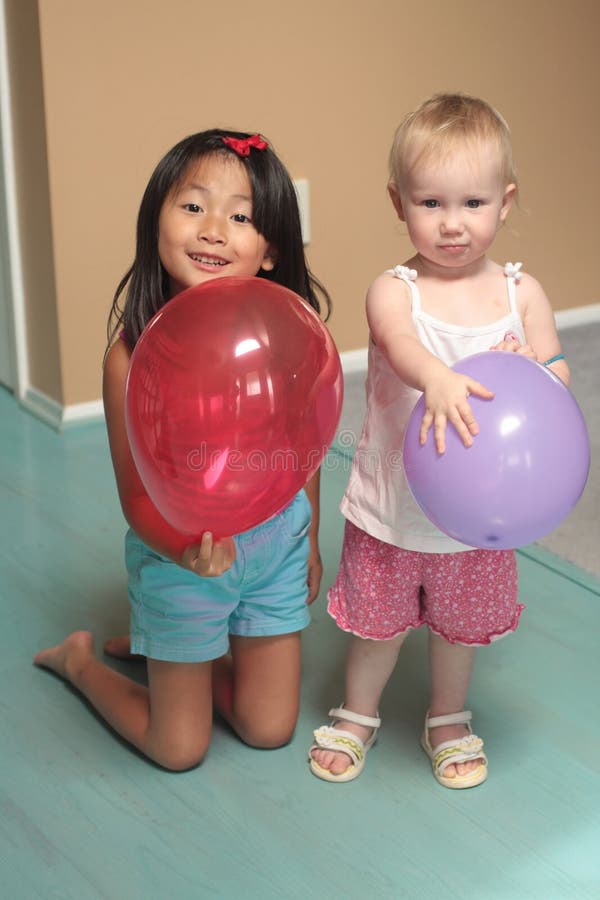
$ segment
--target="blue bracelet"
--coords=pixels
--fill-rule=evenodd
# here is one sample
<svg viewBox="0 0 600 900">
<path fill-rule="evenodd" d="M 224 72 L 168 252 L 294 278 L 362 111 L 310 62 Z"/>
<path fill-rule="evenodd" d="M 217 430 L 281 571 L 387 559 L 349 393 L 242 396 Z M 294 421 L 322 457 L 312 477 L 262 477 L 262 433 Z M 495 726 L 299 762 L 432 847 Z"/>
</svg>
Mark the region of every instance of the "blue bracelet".
<svg viewBox="0 0 600 900">
<path fill-rule="evenodd" d="M 565 358 L 564 354 L 561 353 L 551 358 L 542 364 L 545 366 L 548 366 L 553 363 L 560 360 Z"/>
</svg>

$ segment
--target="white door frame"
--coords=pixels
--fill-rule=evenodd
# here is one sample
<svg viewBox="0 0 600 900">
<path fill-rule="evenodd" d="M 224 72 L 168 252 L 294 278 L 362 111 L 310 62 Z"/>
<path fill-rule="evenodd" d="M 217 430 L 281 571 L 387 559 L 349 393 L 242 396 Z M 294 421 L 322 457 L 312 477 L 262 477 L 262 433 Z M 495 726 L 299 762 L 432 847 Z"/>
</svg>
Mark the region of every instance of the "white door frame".
<svg viewBox="0 0 600 900">
<path fill-rule="evenodd" d="M 26 338 L 26 324 L 17 206 L 9 69 L 4 0 L 0 0 L 0 215 L 2 222 L 0 229 L 0 256 L 1 264 L 5 270 L 3 279 L 6 291 L 6 301 L 3 316 L 7 321 L 7 337 L 9 344 L 9 386 L 20 400 L 24 400 L 29 384 L 29 365 Z"/>
</svg>

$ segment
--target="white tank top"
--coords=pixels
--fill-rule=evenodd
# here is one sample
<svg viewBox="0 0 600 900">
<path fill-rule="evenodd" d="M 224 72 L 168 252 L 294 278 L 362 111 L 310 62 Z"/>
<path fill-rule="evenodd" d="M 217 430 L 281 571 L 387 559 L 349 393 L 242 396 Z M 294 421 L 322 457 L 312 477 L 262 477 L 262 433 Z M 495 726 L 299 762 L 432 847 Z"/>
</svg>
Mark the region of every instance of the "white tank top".
<svg viewBox="0 0 600 900">
<path fill-rule="evenodd" d="M 370 338 L 368 355 L 367 394 L 367 410 L 362 433 L 355 454 L 347 488 L 340 506 L 342 514 L 360 528 L 376 538 L 404 549 L 435 553 L 455 552 L 473 549 L 441 533 L 420 510 L 408 488 L 402 462 L 402 447 L 405 429 L 412 410 L 422 393 L 402 383 L 378 347 Z M 511 332 L 521 343 L 525 343 L 525 335 L 516 300 L 516 286 L 520 278 L 521 263 L 507 263 L 504 268 L 508 293 L 508 311 L 504 317 L 490 324 L 467 328 L 444 322 L 422 311 L 416 271 L 398 265 L 389 272 L 406 283 L 411 291 L 413 321 L 419 338 L 425 347 L 449 366 L 467 356 L 488 350 Z"/>
</svg>

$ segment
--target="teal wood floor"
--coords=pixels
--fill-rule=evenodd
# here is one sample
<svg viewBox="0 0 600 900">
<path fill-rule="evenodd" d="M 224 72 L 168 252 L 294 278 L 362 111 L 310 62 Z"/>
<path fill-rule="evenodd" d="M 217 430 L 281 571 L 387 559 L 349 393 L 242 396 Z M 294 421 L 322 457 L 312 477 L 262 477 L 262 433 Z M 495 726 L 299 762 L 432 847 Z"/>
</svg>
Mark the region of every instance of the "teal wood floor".
<svg viewBox="0 0 600 900">
<path fill-rule="evenodd" d="M 0 896 L 6 900 L 192 900 L 196 898 L 384 898 L 486 900 L 598 900 L 600 894 L 600 667 L 599 663 L 600 583 L 537 547 L 520 554 L 521 598 L 528 606 L 518 633 L 481 652 L 470 700 L 477 730 L 485 739 L 492 772 L 487 783 L 473 791 L 451 792 L 437 785 L 417 741 L 428 696 L 424 633 L 414 633 L 406 644 L 382 705 L 383 728 L 360 779 L 349 785 L 328 785 L 310 775 L 305 759 L 313 728 L 325 721 L 328 707 L 340 701 L 345 639 L 328 618 L 321 598 L 305 640 L 302 713 L 292 744 L 275 752 L 248 749 L 217 721 L 210 753 L 201 768 L 180 775 L 163 772 L 121 742 L 68 686 L 30 663 L 34 652 L 76 628 L 92 628 L 98 640 L 126 628 L 127 616 L 121 546 L 124 524 L 117 500 L 103 426 L 87 426 L 59 435 L 20 410 L 10 394 L 0 390 L 0 592 L 3 627 L 0 631 Z M 324 588 L 331 584 L 338 561 L 343 523 L 336 508 L 347 478 L 347 461 L 333 451 L 324 466 L 322 547 L 326 565 Z M 140 663 L 121 666 L 142 681 L 145 669 Z"/>
</svg>

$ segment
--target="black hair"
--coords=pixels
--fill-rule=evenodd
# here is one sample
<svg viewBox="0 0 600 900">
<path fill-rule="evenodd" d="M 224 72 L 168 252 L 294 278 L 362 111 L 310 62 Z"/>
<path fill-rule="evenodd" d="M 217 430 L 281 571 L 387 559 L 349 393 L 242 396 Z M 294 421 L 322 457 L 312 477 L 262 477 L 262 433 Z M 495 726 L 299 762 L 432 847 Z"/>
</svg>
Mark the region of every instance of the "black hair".
<svg viewBox="0 0 600 900">
<path fill-rule="evenodd" d="M 158 252 L 158 226 L 160 212 L 167 197 L 183 180 L 191 165 L 204 156 L 218 154 L 235 156 L 246 168 L 252 189 L 253 212 L 252 217 L 255 228 L 275 250 L 276 263 L 271 271 L 259 270 L 258 276 L 276 282 L 300 295 L 320 314 L 321 310 L 320 296 L 325 305 L 327 318 L 331 309 L 331 299 L 325 288 L 310 271 L 304 253 L 297 197 L 293 183 L 285 167 L 269 146 L 262 150 L 251 148 L 248 156 L 241 156 L 223 141 L 224 136 L 245 139 L 251 136 L 246 132 L 212 129 L 186 137 L 165 154 L 152 173 L 141 202 L 137 220 L 135 260 L 117 286 L 110 311 L 107 329 L 109 345 L 120 330 L 129 348 L 134 347 L 141 333 L 152 317 L 169 300 L 169 277 L 160 260 Z M 125 299 L 122 307 L 119 300 L 125 290 Z"/>
</svg>

